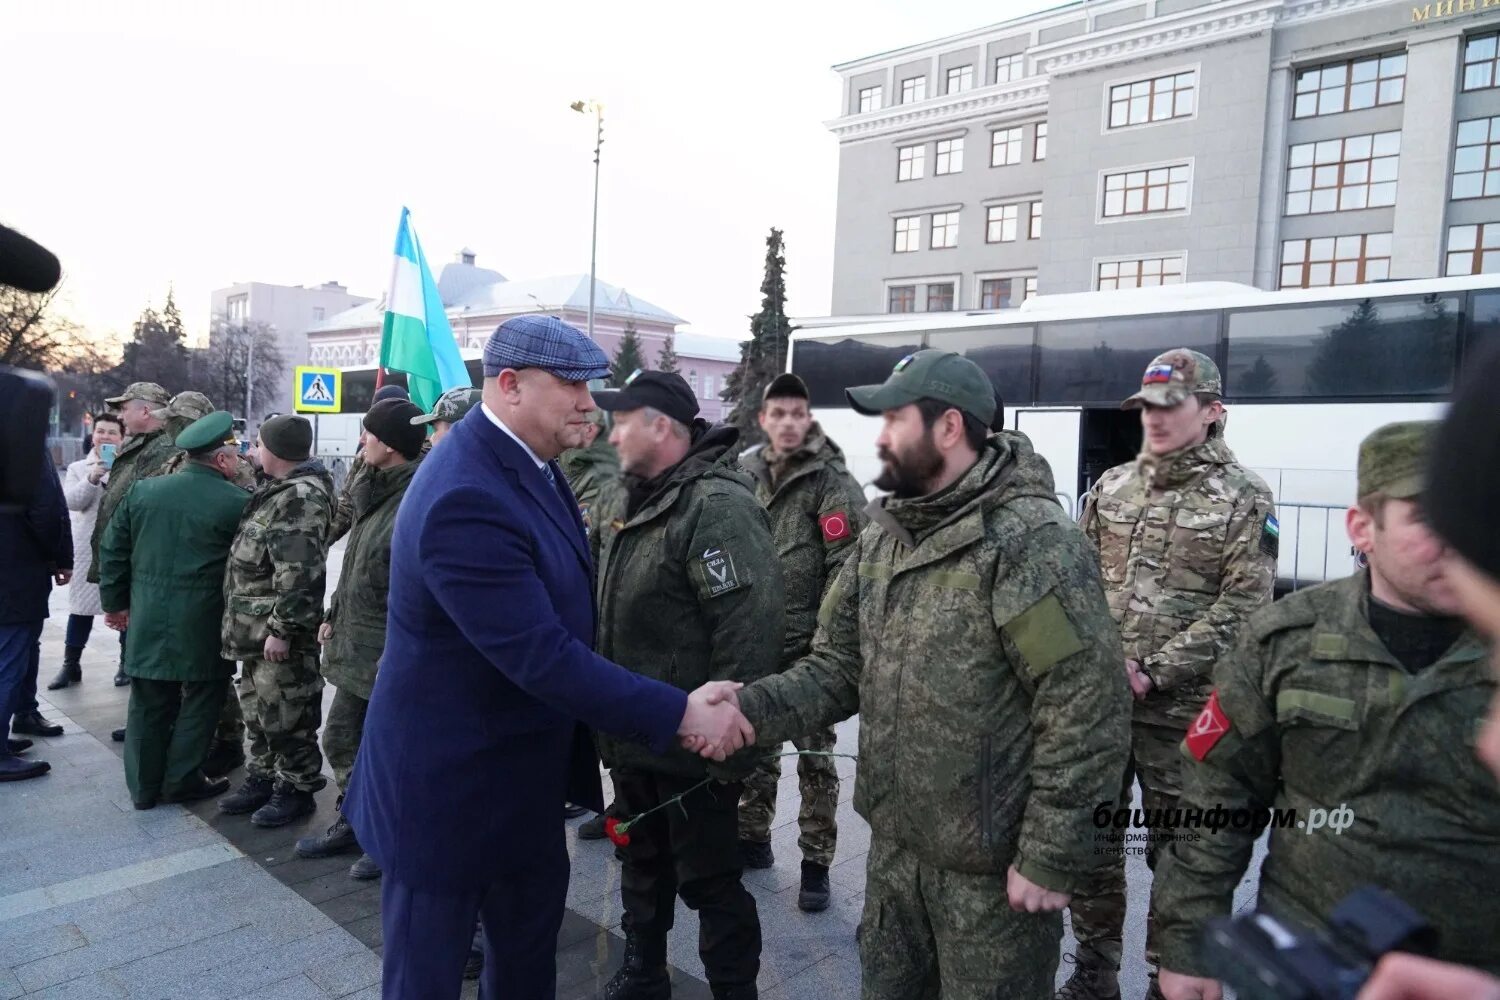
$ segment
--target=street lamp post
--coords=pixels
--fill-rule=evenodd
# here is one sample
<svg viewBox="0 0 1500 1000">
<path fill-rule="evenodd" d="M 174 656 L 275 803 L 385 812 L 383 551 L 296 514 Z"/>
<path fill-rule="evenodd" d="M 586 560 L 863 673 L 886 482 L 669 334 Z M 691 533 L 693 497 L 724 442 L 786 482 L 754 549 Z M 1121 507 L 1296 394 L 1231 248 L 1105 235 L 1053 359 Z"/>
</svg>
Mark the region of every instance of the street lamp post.
<svg viewBox="0 0 1500 1000">
<path fill-rule="evenodd" d="M 596 118 L 596 143 L 594 149 L 594 182 L 590 266 L 590 280 L 587 330 L 588 336 L 592 341 L 594 333 L 598 210 L 600 157 L 602 142 L 602 104 L 594 100 L 584 101 L 574 101 L 570 106 L 572 110 L 581 114 L 593 113 Z"/>
</svg>

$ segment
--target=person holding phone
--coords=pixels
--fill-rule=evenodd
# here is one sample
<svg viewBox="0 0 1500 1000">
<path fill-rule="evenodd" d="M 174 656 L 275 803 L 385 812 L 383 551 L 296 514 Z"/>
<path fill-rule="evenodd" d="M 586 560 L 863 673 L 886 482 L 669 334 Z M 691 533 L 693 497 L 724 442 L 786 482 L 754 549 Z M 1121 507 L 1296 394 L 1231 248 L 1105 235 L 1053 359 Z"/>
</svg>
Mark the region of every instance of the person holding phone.
<svg viewBox="0 0 1500 1000">
<path fill-rule="evenodd" d="M 124 436 L 123 422 L 115 413 L 102 413 L 94 416 L 90 451 L 85 457 L 70 464 L 66 471 L 63 487 L 64 496 L 70 513 L 75 555 L 75 582 L 69 586 L 69 615 L 66 631 L 63 663 L 57 675 L 48 686 L 48 690 L 59 690 L 81 681 L 81 656 L 91 633 L 95 617 L 102 614 L 98 585 L 87 580 L 92 559 L 90 543 L 98 516 L 99 502 L 106 489 L 109 472 Z M 124 636 L 121 632 L 120 643 L 123 657 Z"/>
</svg>

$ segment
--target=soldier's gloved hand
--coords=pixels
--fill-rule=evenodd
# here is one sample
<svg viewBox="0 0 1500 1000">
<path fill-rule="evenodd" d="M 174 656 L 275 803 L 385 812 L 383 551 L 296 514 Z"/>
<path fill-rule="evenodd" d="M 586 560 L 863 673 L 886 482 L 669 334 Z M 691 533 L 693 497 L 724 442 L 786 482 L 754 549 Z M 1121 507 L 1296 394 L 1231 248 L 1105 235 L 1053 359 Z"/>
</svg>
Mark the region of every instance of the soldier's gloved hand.
<svg viewBox="0 0 1500 1000">
<path fill-rule="evenodd" d="M 1013 864 L 1007 871 L 1007 889 L 1009 904 L 1014 911 L 1031 913 L 1059 911 L 1067 907 L 1071 898 L 1071 894 L 1047 889 L 1020 875 Z"/>
<path fill-rule="evenodd" d="M 317 635 L 317 639 L 320 644 L 325 644 L 331 640 L 333 633 L 333 626 L 331 622 L 324 622 L 319 627 Z"/>
<path fill-rule="evenodd" d="M 270 662 L 284 662 L 289 658 L 290 644 L 289 640 L 279 638 L 273 635 L 268 635 L 263 646 L 263 657 Z"/>
<path fill-rule="evenodd" d="M 1381 959 L 1372 975 L 1358 995 L 1358 1000 L 1444 1000 L 1461 997 L 1477 1000 L 1500 1000 L 1500 980 L 1479 970 L 1402 953 L 1389 953 Z"/>
<path fill-rule="evenodd" d="M 1223 988 L 1216 980 L 1177 973 L 1162 967 L 1159 972 L 1158 987 L 1167 1000 L 1223 1000 Z"/>
</svg>

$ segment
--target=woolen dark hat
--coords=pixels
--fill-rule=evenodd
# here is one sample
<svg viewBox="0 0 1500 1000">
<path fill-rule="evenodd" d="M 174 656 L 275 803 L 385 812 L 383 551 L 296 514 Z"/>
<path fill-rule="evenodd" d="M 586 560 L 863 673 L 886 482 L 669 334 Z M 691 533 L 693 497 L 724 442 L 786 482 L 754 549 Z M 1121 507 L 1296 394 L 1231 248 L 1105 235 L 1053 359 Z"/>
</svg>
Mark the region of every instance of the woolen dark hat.
<svg viewBox="0 0 1500 1000">
<path fill-rule="evenodd" d="M 624 388 L 597 391 L 592 393 L 595 403 L 602 409 L 613 412 L 624 412 L 650 407 L 685 425 L 691 425 L 699 412 L 698 402 L 693 392 L 681 374 L 638 370 L 627 381 Z"/>
<path fill-rule="evenodd" d="M 295 414 L 283 414 L 270 419 L 261 425 L 259 433 L 262 444 L 275 456 L 286 461 L 305 461 L 310 458 L 313 436 L 312 424 L 305 418 Z"/>
<path fill-rule="evenodd" d="M 410 461 L 419 455 L 427 434 L 425 427 L 412 424 L 412 419 L 423 417 L 423 411 L 409 400 L 399 399 L 386 399 L 374 404 L 363 419 L 364 429 L 380 441 L 400 453 Z"/>
<path fill-rule="evenodd" d="M 1459 555 L 1496 581 L 1500 581 L 1500 532 L 1496 528 L 1496 511 L 1500 511 L 1500 406 L 1494 401 L 1495 386 L 1500 383 L 1500 344 L 1493 344 L 1468 365 L 1449 412 L 1437 430 L 1430 452 L 1423 505 L 1431 526 Z"/>
<path fill-rule="evenodd" d="M 391 399 L 402 400 L 410 400 L 408 389 L 398 384 L 390 384 L 382 386 L 373 393 L 372 403 L 378 403 L 382 401 Z"/>
</svg>

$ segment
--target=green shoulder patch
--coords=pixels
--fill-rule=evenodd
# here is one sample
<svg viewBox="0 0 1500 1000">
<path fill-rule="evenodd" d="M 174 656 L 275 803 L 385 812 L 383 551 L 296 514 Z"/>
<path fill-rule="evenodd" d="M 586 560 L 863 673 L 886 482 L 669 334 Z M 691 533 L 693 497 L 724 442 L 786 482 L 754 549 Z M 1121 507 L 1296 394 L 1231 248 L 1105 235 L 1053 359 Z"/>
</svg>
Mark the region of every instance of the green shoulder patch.
<svg viewBox="0 0 1500 1000">
<path fill-rule="evenodd" d="M 1051 590 L 1037 602 L 1002 627 L 1024 659 L 1028 674 L 1035 680 L 1045 675 L 1055 664 L 1085 648 L 1057 596 Z"/>
</svg>

